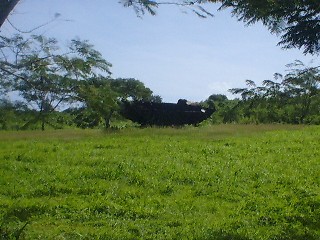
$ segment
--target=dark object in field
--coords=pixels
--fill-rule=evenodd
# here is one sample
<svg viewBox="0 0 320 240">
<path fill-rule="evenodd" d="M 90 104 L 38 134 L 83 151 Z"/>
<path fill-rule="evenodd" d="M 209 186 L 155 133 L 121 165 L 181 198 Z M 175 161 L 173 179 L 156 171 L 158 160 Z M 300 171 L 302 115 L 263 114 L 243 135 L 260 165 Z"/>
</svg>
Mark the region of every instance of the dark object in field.
<svg viewBox="0 0 320 240">
<path fill-rule="evenodd" d="M 191 124 L 195 125 L 210 117 L 215 110 L 216 109 L 212 109 L 204 108 L 198 104 L 188 104 L 186 100 L 180 99 L 177 104 L 173 103 L 160 103 L 139 101 L 127 102 L 123 102 L 122 115 L 127 118 L 142 125 L 172 126 L 178 126 L 187 124 Z"/>
</svg>

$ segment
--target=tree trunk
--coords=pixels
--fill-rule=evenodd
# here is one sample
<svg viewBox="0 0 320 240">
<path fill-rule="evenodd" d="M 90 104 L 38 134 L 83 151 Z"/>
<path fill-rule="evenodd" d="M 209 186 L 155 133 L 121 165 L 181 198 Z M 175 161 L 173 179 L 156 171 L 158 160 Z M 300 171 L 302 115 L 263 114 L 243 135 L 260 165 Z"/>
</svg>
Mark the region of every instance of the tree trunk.
<svg viewBox="0 0 320 240">
<path fill-rule="evenodd" d="M 109 111 L 111 112 L 106 116 L 105 115 L 104 121 L 105 119 L 105 129 L 109 129 L 110 127 L 110 120 L 113 113 L 113 111 Z"/>
<path fill-rule="evenodd" d="M 45 120 L 43 116 L 42 119 L 41 130 L 44 131 L 45 129 Z"/>
<path fill-rule="evenodd" d="M 310 113 L 311 97 L 309 94 L 305 94 L 307 95 L 303 96 L 304 99 L 302 101 L 302 111 L 300 121 L 300 123 L 303 123 L 305 119 Z"/>
<path fill-rule="evenodd" d="M 10 13 L 14 8 L 19 1 L 20 0 L 0 0 L 0 29 L 1 27 L 7 18 Z"/>
</svg>

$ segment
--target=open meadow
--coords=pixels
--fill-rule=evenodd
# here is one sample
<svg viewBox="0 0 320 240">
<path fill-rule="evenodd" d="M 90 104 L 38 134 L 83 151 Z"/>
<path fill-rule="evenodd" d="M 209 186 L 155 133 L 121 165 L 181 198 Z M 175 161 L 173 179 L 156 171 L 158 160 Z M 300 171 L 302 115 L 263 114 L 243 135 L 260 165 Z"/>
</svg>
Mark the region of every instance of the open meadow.
<svg viewBox="0 0 320 240">
<path fill-rule="evenodd" d="M 128 129 L 106 132 L 99 130 L 75 130 L 0 132 L 0 239 L 220 239 L 238 239 L 243 240 L 266 239 L 320 239 L 320 126 L 297 126 L 280 125 L 225 125 L 178 128 L 160 128 Z"/>
</svg>

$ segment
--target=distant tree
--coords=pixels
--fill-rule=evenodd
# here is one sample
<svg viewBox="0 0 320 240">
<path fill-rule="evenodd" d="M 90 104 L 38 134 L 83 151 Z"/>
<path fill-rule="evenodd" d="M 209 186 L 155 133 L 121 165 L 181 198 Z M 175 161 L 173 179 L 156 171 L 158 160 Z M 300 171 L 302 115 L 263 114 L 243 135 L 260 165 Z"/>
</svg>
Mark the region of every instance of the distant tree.
<svg viewBox="0 0 320 240">
<path fill-rule="evenodd" d="M 320 109 L 319 105 L 316 109 L 311 108 L 314 101 L 319 102 L 320 96 L 320 71 L 319 67 L 307 67 L 300 61 L 295 61 L 294 63 L 287 65 L 290 69 L 290 73 L 286 74 L 282 82 L 288 101 L 294 108 L 297 114 L 298 120 L 301 123 L 305 122 L 306 117 L 315 114 L 320 115 Z"/>
<path fill-rule="evenodd" d="M 247 123 L 247 122 L 254 123 L 259 123 L 278 122 L 278 118 L 271 117 L 274 113 L 277 104 L 274 101 L 276 98 L 268 96 L 268 87 L 265 86 L 265 81 L 262 86 L 257 86 L 255 82 L 251 80 L 246 80 L 247 88 L 235 88 L 228 90 L 234 94 L 240 94 L 241 100 L 236 107 L 237 109 L 240 121 Z"/>
<path fill-rule="evenodd" d="M 13 121 L 14 115 L 14 107 L 13 103 L 8 100 L 3 98 L 4 99 L 0 99 L 0 129 L 3 130 L 7 130 L 10 121 Z"/>
<path fill-rule="evenodd" d="M 84 128 L 89 127 L 93 127 L 98 126 L 102 118 L 104 122 L 105 128 L 110 128 L 110 120 L 113 113 L 115 111 L 118 109 L 117 93 L 111 89 L 110 82 L 109 78 L 98 77 L 100 78 L 94 78 L 87 80 L 80 81 L 77 90 L 77 100 L 84 105 L 79 109 L 77 114 L 76 121 L 78 126 Z"/>
<path fill-rule="evenodd" d="M 227 96 L 222 94 L 213 94 L 208 97 L 208 99 L 204 102 L 206 103 L 208 107 L 213 109 L 218 105 L 221 103 L 222 103 L 228 100 Z"/>
<path fill-rule="evenodd" d="M 218 102 L 222 102 L 228 100 L 227 96 L 223 94 L 213 94 L 209 96 L 208 100 L 212 100 L 213 102 L 217 101 Z"/>
<path fill-rule="evenodd" d="M 0 98 L 0 129 L 3 130 L 15 130 L 19 129 L 19 125 L 24 122 L 24 119 L 30 118 L 31 112 L 27 107 L 25 103 L 18 101 L 13 101 L 11 100 L 7 97 L 2 97 L 4 98 Z"/>
<path fill-rule="evenodd" d="M 153 93 L 150 89 L 145 86 L 142 82 L 133 78 L 119 78 L 115 79 L 111 79 L 110 82 L 111 89 L 112 89 L 119 94 L 119 98 L 122 100 L 127 100 L 140 101 L 142 100 L 147 101 L 151 101 L 153 97 L 152 93 Z"/>
<path fill-rule="evenodd" d="M 139 101 L 141 100 L 150 101 L 154 99 L 154 97 L 151 90 L 144 85 L 141 81 L 131 78 L 128 79 L 122 78 L 115 79 L 102 77 L 96 77 L 89 80 L 80 81 L 77 91 L 77 100 L 83 103 L 83 107 L 78 110 L 76 119 L 77 125 L 84 128 L 89 127 L 94 127 L 99 125 L 101 119 L 103 120 L 105 129 L 110 128 L 110 121 L 113 114 L 121 108 L 122 101 Z"/>
<path fill-rule="evenodd" d="M 152 102 L 158 103 L 162 103 L 162 97 L 159 95 L 152 95 L 151 99 L 149 100 Z"/>
<path fill-rule="evenodd" d="M 30 107 L 38 111 L 38 115 L 33 120 L 28 122 L 25 126 L 41 121 L 41 127 L 43 131 L 46 124 L 50 124 L 49 119 L 49 115 L 55 111 L 63 103 L 67 103 L 75 100 L 75 92 L 78 82 L 97 75 L 97 70 L 110 74 L 109 68 L 111 64 L 104 60 L 99 52 L 93 49 L 93 46 L 84 41 L 77 40 L 72 40 L 67 52 L 61 53 L 56 39 L 52 38 L 46 38 L 42 36 L 33 36 L 29 39 L 25 39 L 20 35 L 16 35 L 11 38 L 1 37 L 0 39 L 2 56 L 0 60 L 0 87 L 5 88 L 9 91 L 16 92 L 28 103 Z"/>
<path fill-rule="evenodd" d="M 240 94 L 242 99 L 239 104 L 238 111 L 243 113 L 243 117 L 249 121 L 261 123 L 272 122 L 301 123 L 320 123 L 320 71 L 319 67 L 306 67 L 300 60 L 288 65 L 289 73 L 284 76 L 278 73 L 275 74 L 275 81 L 269 80 L 263 81 L 262 86 L 258 86 L 252 81 L 246 80 L 248 88 L 238 88 L 230 89 L 230 92 L 234 94 Z"/>
<path fill-rule="evenodd" d="M 237 122 L 238 118 L 237 114 L 236 107 L 238 103 L 238 100 L 229 100 L 226 95 L 220 94 L 212 94 L 203 103 L 205 107 L 208 107 L 216 110 L 212 116 L 211 115 L 211 119 L 212 123 L 228 123 Z"/>
</svg>

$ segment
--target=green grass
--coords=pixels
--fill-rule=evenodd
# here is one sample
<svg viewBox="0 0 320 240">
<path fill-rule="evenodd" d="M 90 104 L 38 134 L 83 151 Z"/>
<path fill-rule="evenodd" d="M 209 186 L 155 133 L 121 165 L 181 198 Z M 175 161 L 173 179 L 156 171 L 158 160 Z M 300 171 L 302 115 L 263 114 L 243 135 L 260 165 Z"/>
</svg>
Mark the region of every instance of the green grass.
<svg viewBox="0 0 320 240">
<path fill-rule="evenodd" d="M 209 127 L 172 129 L 168 128 L 126 129 L 121 131 L 107 132 L 92 130 L 65 130 L 42 132 L 35 131 L 25 132 L 0 132 L 0 238 L 12 238 L 19 235 L 21 239 L 320 239 L 320 127 L 314 126 L 262 125 L 222 125 Z"/>
</svg>

